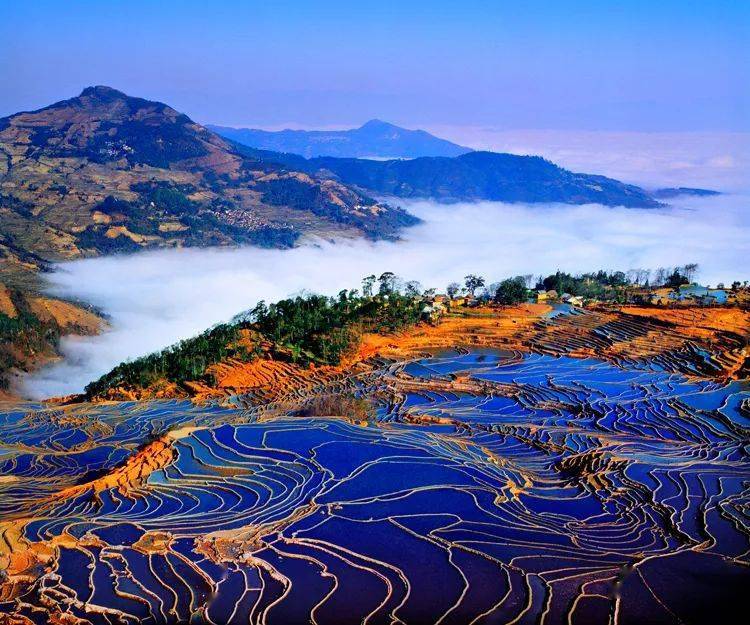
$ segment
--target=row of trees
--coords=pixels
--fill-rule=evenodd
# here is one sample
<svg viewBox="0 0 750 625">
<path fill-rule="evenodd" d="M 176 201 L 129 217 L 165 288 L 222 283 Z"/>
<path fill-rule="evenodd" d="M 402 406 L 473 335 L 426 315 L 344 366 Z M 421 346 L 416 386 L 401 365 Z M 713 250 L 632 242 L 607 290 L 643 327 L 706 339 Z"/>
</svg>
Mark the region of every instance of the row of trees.
<svg viewBox="0 0 750 625">
<path fill-rule="evenodd" d="M 525 300 L 531 290 L 554 290 L 561 294 L 566 293 L 588 297 L 602 297 L 628 287 L 656 288 L 661 287 L 677 288 L 681 285 L 693 282 L 699 270 L 698 263 L 690 263 L 682 266 L 670 267 L 660 267 L 656 269 L 635 269 L 609 272 L 605 270 L 574 275 L 559 271 L 547 276 L 528 274 L 520 275 L 488 284 L 483 276 L 475 274 L 465 275 L 463 284 L 452 282 L 446 286 L 446 293 L 452 300 L 460 295 L 478 296 L 485 300 L 495 300 L 499 303 Z M 407 296 L 431 295 L 435 290 L 422 291 L 421 285 L 416 281 L 404 282 L 392 272 L 385 272 L 378 277 L 374 274 L 366 277 L 362 283 L 362 292 L 365 297 L 395 293 L 402 293 Z M 735 289 L 742 287 L 738 281 L 731 286 Z"/>
<path fill-rule="evenodd" d="M 383 296 L 393 294 L 401 294 L 411 297 L 417 297 L 424 294 L 434 293 L 434 288 L 424 293 L 421 284 L 417 281 L 404 281 L 398 276 L 392 272 L 388 271 L 383 273 L 378 278 L 373 274 L 366 277 L 362 280 L 362 294 L 364 297 Z M 357 294 L 357 290 L 350 292 Z"/>
<path fill-rule="evenodd" d="M 85 391 L 89 398 L 101 396 L 109 389 L 120 387 L 129 388 L 144 388 L 161 379 L 179 384 L 189 381 L 201 380 L 210 365 L 230 357 L 243 359 L 249 356 L 246 350 L 238 344 L 240 324 L 220 324 L 195 337 L 181 341 L 161 351 L 130 361 L 125 361 L 97 380 L 86 386 Z"/>
<path fill-rule="evenodd" d="M 677 288 L 681 285 L 692 282 L 698 273 L 699 267 L 695 262 L 672 268 L 661 267 L 655 270 L 641 269 L 633 269 L 626 272 L 620 271 L 609 272 L 604 270 L 575 275 L 559 271 L 552 275 L 535 277 L 531 274 L 520 275 L 487 285 L 484 276 L 469 273 L 464 279 L 463 285 L 453 282 L 447 285 L 446 292 L 451 299 L 461 294 L 475 296 L 487 301 L 492 300 L 499 304 L 508 305 L 527 300 L 533 290 L 554 290 L 559 294 L 568 293 L 575 296 L 618 299 L 628 287 L 642 287 L 646 288 L 665 287 Z M 739 288 L 739 282 L 732 286 Z"/>
<path fill-rule="evenodd" d="M 355 343 L 362 332 L 391 332 L 416 323 L 420 317 L 422 304 L 415 296 L 421 293 L 416 283 L 408 283 L 405 294 L 390 288 L 396 277 L 391 273 L 380 282 L 384 286 L 377 295 L 362 295 L 356 290 L 343 290 L 335 297 L 308 295 L 284 300 L 268 306 L 262 301 L 250 312 L 247 318 L 255 329 L 269 339 L 278 349 L 289 350 L 293 361 L 338 364 L 346 351 Z"/>
</svg>

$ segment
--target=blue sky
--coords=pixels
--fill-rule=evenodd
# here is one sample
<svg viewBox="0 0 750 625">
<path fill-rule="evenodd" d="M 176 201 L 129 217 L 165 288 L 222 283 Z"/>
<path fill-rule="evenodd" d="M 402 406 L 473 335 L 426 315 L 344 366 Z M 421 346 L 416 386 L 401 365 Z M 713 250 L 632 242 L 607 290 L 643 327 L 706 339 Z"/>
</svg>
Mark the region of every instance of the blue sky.
<svg viewBox="0 0 750 625">
<path fill-rule="evenodd" d="M 87 84 L 107 84 L 132 94 L 167 102 L 200 122 L 271 127 L 291 123 L 309 127 L 348 126 L 376 117 L 410 126 L 446 124 L 516 128 L 647 131 L 750 130 L 750 2 L 742 1 L 502 2 L 388 1 L 144 2 L 66 2 L 5 0 L 0 8 L 0 115 L 38 107 L 77 94 Z"/>
</svg>

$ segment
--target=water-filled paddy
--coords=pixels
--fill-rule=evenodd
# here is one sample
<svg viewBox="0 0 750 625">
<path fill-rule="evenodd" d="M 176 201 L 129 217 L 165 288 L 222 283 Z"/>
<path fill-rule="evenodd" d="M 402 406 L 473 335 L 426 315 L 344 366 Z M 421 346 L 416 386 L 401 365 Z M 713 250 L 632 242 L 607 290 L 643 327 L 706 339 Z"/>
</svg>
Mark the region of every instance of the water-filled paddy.
<svg viewBox="0 0 750 625">
<path fill-rule="evenodd" d="M 0 481 L 0 521 L 22 520 L 24 541 L 52 541 L 57 545 L 50 573 L 0 605 L 0 612 L 16 612 L 37 623 L 47 622 L 49 606 L 92 622 L 335 623 L 608 623 L 700 623 L 727 608 L 727 601 L 750 581 L 750 479 L 748 389 L 742 384 L 692 379 L 646 367 L 625 370 L 600 361 L 533 355 L 522 357 L 484 350 L 466 353 L 442 352 L 430 359 L 386 368 L 360 381 L 362 388 L 381 388 L 377 424 L 361 425 L 339 418 L 268 417 L 270 412 L 194 406 L 185 402 L 84 406 L 69 410 L 8 411 L 0 415 L 0 475 L 16 479 Z M 55 498 L 60 489 L 89 481 L 119 465 L 145 440 L 187 424 L 198 428 L 173 440 L 174 458 L 137 488 Z"/>
</svg>

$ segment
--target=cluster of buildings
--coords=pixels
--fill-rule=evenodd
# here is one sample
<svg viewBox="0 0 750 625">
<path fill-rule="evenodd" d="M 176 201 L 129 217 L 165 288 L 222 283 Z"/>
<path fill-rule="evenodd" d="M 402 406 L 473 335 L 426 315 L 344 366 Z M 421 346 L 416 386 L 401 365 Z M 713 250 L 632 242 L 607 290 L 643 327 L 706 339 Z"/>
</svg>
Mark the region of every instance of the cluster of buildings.
<svg viewBox="0 0 750 625">
<path fill-rule="evenodd" d="M 647 304 L 663 306 L 706 306 L 739 303 L 740 293 L 732 290 L 716 288 L 714 289 L 693 283 L 682 285 L 676 289 L 667 287 L 652 289 L 645 287 L 633 287 L 623 290 L 621 294 L 625 301 L 619 299 L 622 303 L 643 305 Z M 442 314 L 458 308 L 475 307 L 482 303 L 483 299 L 470 295 L 462 295 L 451 298 L 445 294 L 435 294 L 426 300 L 422 312 L 423 320 L 436 321 Z M 554 290 L 539 289 L 530 293 L 529 302 L 557 304 L 562 303 L 577 307 L 599 303 L 603 300 L 564 293 L 560 294 Z"/>
<path fill-rule="evenodd" d="M 665 288 L 657 289 L 649 293 L 649 302 L 653 304 L 660 305 L 680 304 L 687 305 L 718 305 L 730 303 L 737 298 L 737 293 L 723 289 L 713 289 L 696 284 L 681 285 L 678 289 Z"/>
<path fill-rule="evenodd" d="M 664 287 L 660 288 L 636 287 L 628 287 L 619 291 L 617 301 L 628 304 L 646 304 L 666 306 L 673 305 L 703 306 L 728 304 L 737 301 L 737 293 L 729 290 L 718 288 L 714 289 L 693 283 L 682 285 L 678 288 Z M 536 302 L 563 302 L 577 307 L 581 307 L 588 303 L 596 303 L 601 300 L 594 298 L 586 298 L 565 293 L 560 295 L 554 290 L 538 290 L 536 294 Z"/>
<path fill-rule="evenodd" d="M 568 293 L 558 294 L 556 290 L 547 290 L 541 289 L 536 291 L 536 301 L 540 303 L 545 302 L 560 302 L 572 305 L 572 306 L 581 307 L 584 305 L 584 298 L 581 296 L 576 296 Z"/>
</svg>

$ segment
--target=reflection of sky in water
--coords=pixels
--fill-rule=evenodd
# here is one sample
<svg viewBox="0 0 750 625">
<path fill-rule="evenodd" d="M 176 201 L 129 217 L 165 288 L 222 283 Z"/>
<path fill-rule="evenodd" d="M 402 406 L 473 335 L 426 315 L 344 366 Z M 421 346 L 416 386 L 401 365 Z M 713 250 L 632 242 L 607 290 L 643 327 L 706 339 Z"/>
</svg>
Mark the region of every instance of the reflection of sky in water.
<svg viewBox="0 0 750 625">
<path fill-rule="evenodd" d="M 189 422 L 205 428 L 175 442 L 176 462 L 153 474 L 134 498 L 107 490 L 94 507 L 86 497 L 54 504 L 25 528 L 30 541 L 66 533 L 83 538 L 90 531 L 117 549 L 119 565 L 107 573 L 105 551 L 61 548 L 57 571 L 66 586 L 81 597 L 90 591 L 78 572 L 93 561 L 94 601 L 161 623 L 156 597 L 177 595 L 176 612 L 188 618 L 193 591 L 209 603 L 208 612 L 228 623 L 227 605 L 237 606 L 233 618 L 246 622 L 258 619 L 257 605 L 270 605 L 287 588 L 286 598 L 267 614 L 270 624 L 306 620 L 311 609 L 352 622 L 393 611 L 406 622 L 433 621 L 447 613 L 467 622 L 488 609 L 501 620 L 512 620 L 523 604 L 563 611 L 578 584 L 555 580 L 554 570 L 587 572 L 606 589 L 624 565 L 644 555 L 657 557 L 703 545 L 691 566 L 715 567 L 717 579 L 734 579 L 734 565 L 712 561 L 713 554 L 743 560 L 748 546 L 746 481 L 750 473 L 741 401 L 750 396 L 740 383 L 701 382 L 650 368 L 624 369 L 597 360 L 476 350 L 465 354 L 444 349 L 429 359 L 404 365 L 402 374 L 414 379 L 448 382 L 455 374 L 489 382 L 486 395 L 433 390 L 407 393 L 401 401 L 379 407 L 380 427 L 359 427 L 338 419 L 277 418 L 256 423 L 251 412 L 193 406 L 185 402 L 82 406 L 72 412 L 104 427 L 95 431 L 68 427 L 41 417 L 25 421 L 21 412 L 0 415 L 1 439 L 8 445 L 32 444 L 39 453 L 20 451 L 0 463 L 0 473 L 21 477 L 15 484 L 3 484 L 4 515 L 58 487 L 121 462 L 127 449 L 149 435 Z M 193 539 L 212 531 L 250 528 L 263 525 L 260 542 L 240 547 L 233 565 L 215 563 L 195 550 Z M 149 558 L 129 546 L 147 530 L 168 530 L 176 539 L 168 553 Z M 153 593 L 140 604 L 111 593 L 111 574 L 127 585 L 131 574 Z M 443 416 L 462 424 L 409 425 L 400 418 L 406 414 Z M 652 592 L 628 578 L 625 584 L 633 596 L 619 608 L 626 612 Z M 98 445 L 72 454 L 51 455 L 53 449 L 72 449 L 91 434 Z M 695 577 L 685 591 L 708 594 L 715 591 Z M 682 561 L 667 557 L 660 565 L 667 574 Z M 263 566 L 241 563 L 245 551 Z M 143 597 L 143 590 L 131 584 L 131 592 Z"/>
</svg>

